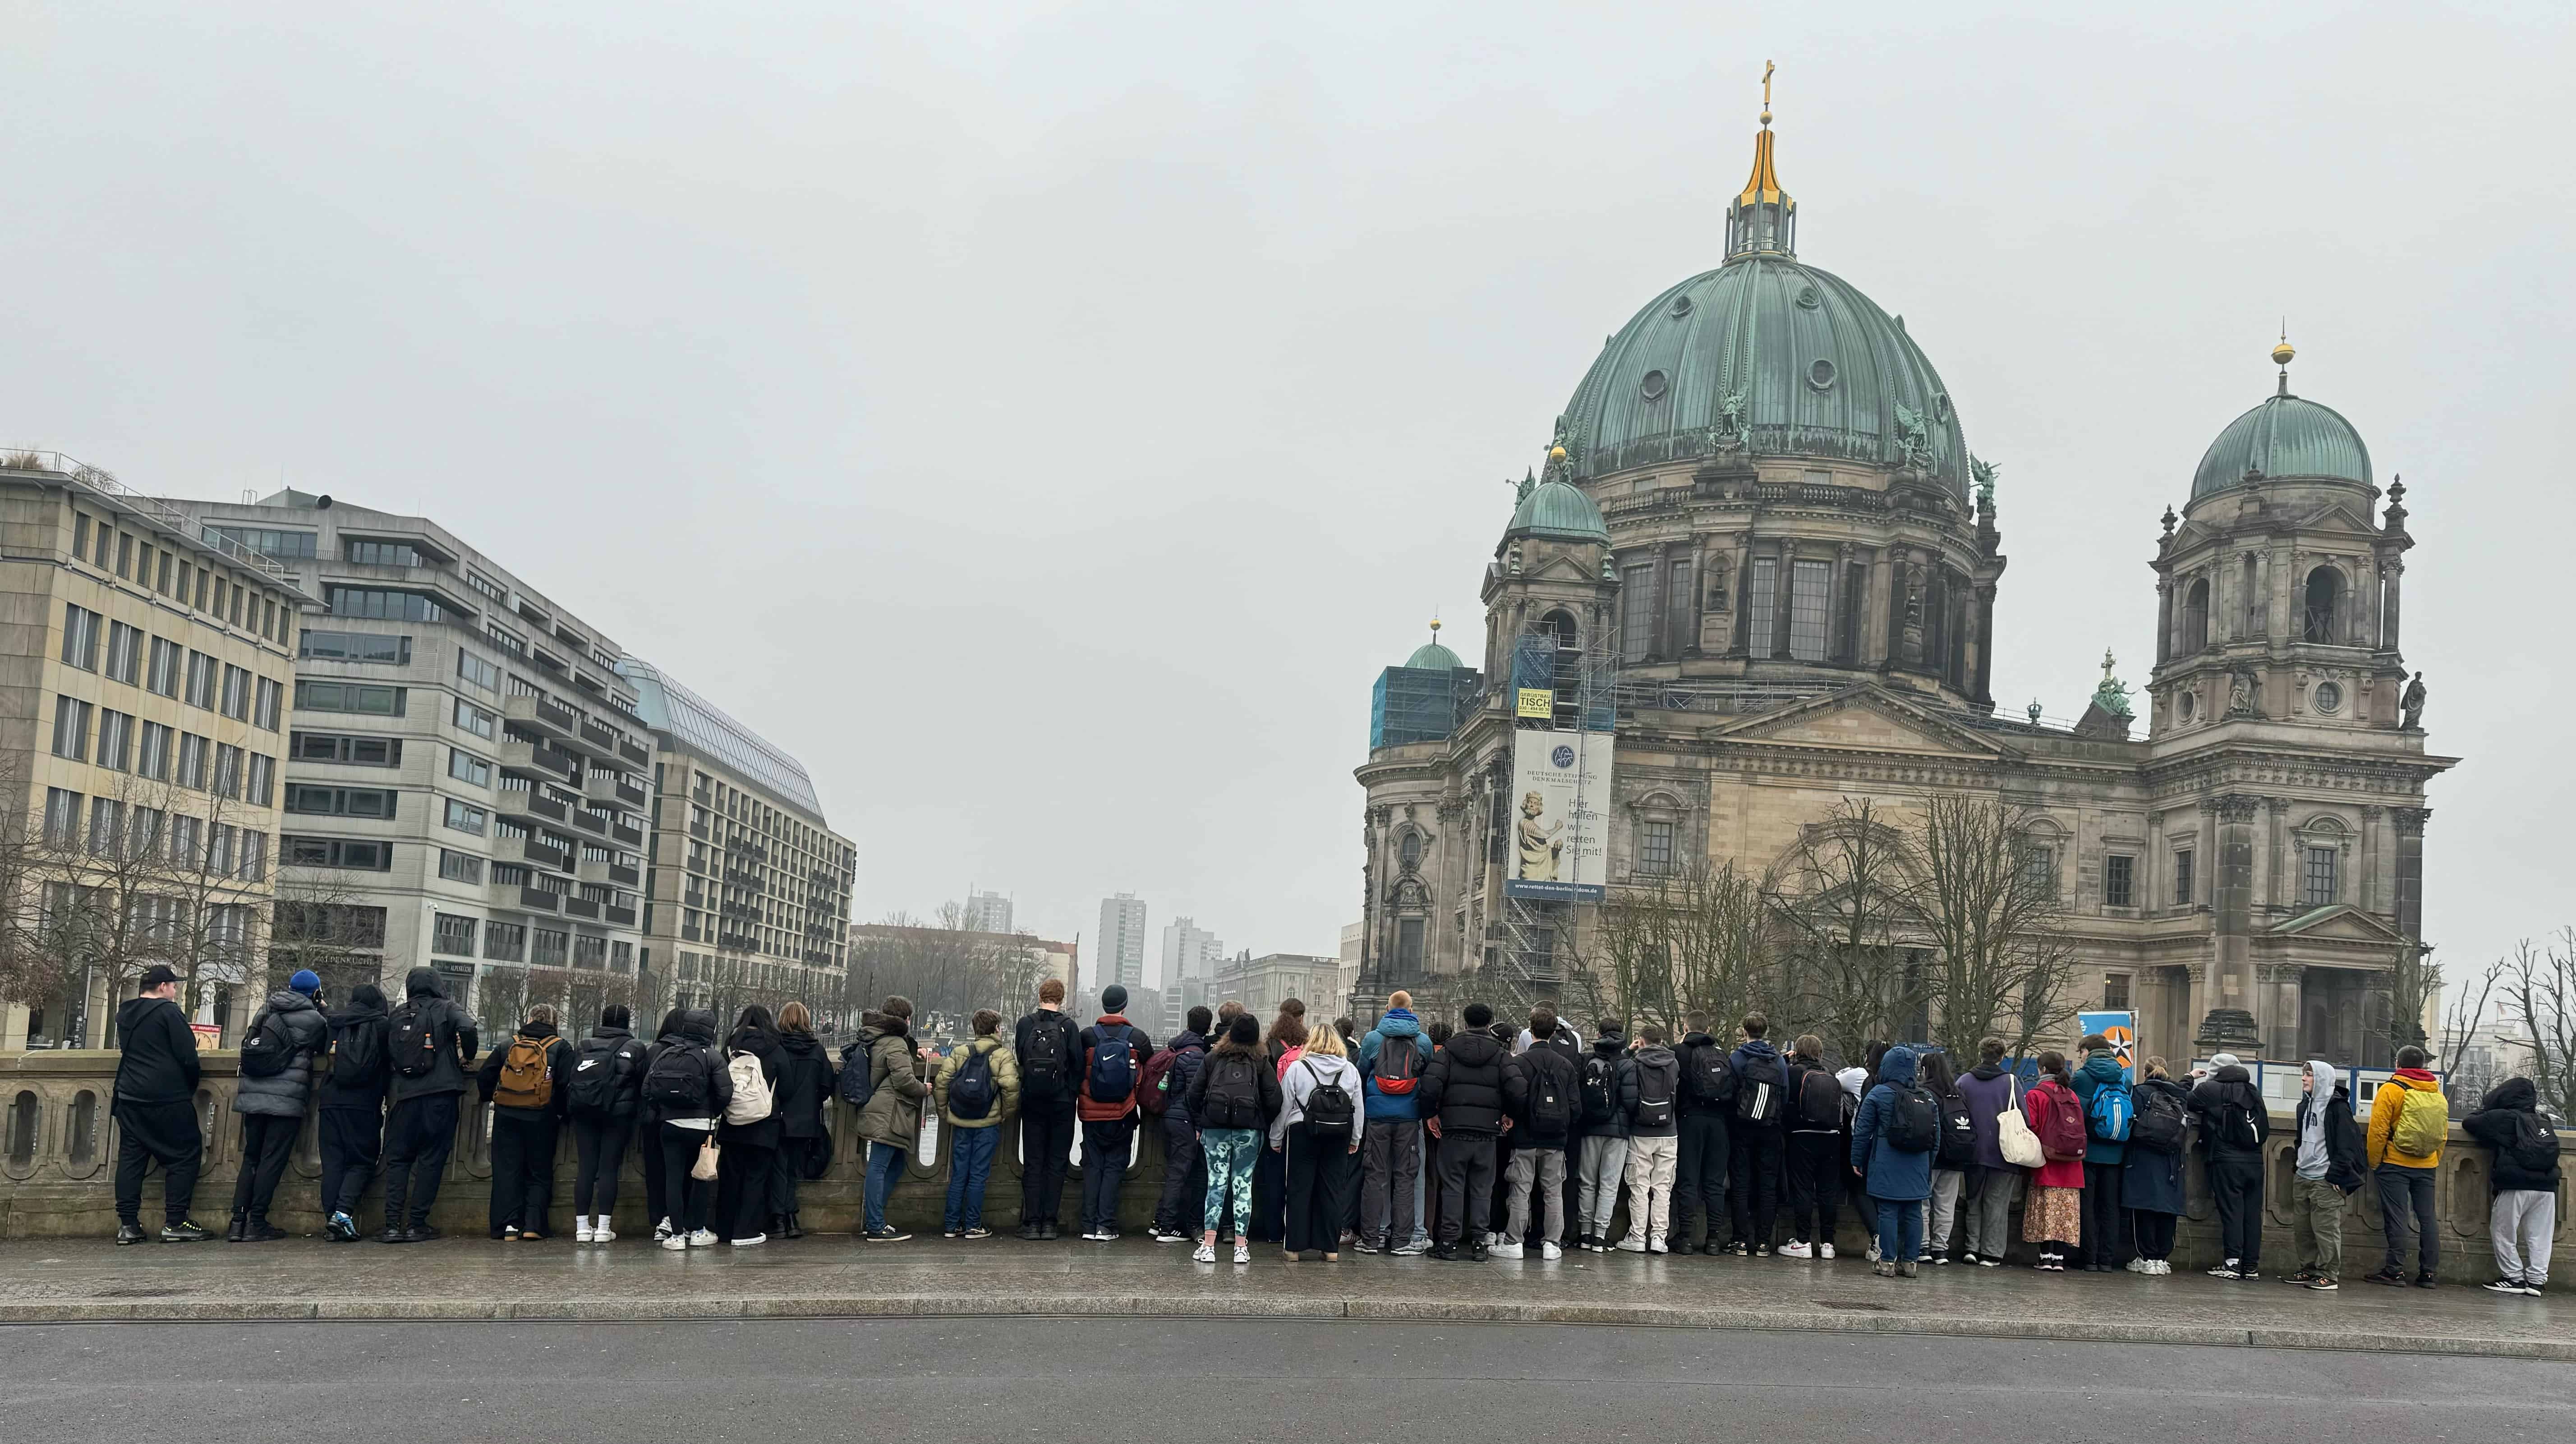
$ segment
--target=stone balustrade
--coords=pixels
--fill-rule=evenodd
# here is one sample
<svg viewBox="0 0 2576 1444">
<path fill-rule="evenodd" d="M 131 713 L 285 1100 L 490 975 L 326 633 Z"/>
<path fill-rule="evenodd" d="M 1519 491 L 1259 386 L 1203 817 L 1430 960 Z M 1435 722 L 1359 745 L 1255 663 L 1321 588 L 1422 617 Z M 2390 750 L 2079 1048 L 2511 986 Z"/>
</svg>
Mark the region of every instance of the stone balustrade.
<svg viewBox="0 0 2576 1444">
<path fill-rule="evenodd" d="M 110 1110 L 115 1053 L 67 1050 L 0 1055 L 0 1238 L 108 1236 L 115 1230 L 112 1189 L 117 1132 Z M 2454 1126 L 2436 1182 L 2443 1276 L 2453 1282 L 2475 1282 L 2494 1277 L 2487 1230 L 2489 1154 Z M 237 1074 L 235 1053 L 207 1053 L 197 1103 L 207 1149 L 196 1198 L 196 1218 L 213 1228 L 225 1217 L 239 1162 L 239 1124 L 229 1108 Z M 824 1175 L 801 1185 L 800 1209 L 810 1232 L 850 1231 L 857 1227 L 864 1177 L 864 1147 L 856 1138 L 851 1111 L 834 1101 L 827 1114 L 834 1143 Z M 455 1234 L 478 1234 L 488 1224 L 488 1109 L 467 1109 L 431 1221 Z M 916 1150 L 891 1198 L 889 1218 L 913 1232 L 937 1231 L 948 1177 L 945 1130 L 933 1128 L 927 1150 Z M 2277 1273 L 2294 1266 L 2288 1194 L 2294 1147 L 2289 1117 L 2276 1115 L 2267 1157 L 2265 1262 Z M 317 1233 L 320 1160 L 315 1123 L 309 1115 L 271 1215 L 280 1228 Z M 2217 1261 L 2215 1206 L 2195 1152 L 2185 1162 L 2187 1210 L 2177 1236 L 2176 1268 L 2203 1268 Z M 1150 1219 L 1162 1185 L 1163 1151 L 1159 1125 L 1141 1128 L 1122 1193 L 1121 1221 L 1137 1231 Z M 1017 1227 L 1022 1189 L 1017 1125 L 1010 1123 L 987 1190 L 986 1225 L 1002 1232 Z M 2346 1206 L 2347 1271 L 2357 1276 L 2377 1263 L 2381 1225 L 2375 1189 L 2364 1187 Z M 628 1150 L 616 1218 L 621 1233 L 648 1232 L 639 1150 Z M 574 1154 L 567 1129 L 559 1148 L 553 1218 L 557 1232 L 568 1230 Z M 2576 1210 L 2562 1184 L 2556 1242 L 2563 1252 L 2576 1242 Z M 1856 1256 L 1867 1240 L 1852 1210 L 1844 1210 L 1842 1244 Z M 1070 1171 L 1062 1219 L 1078 1218 L 1082 1170 Z M 364 1224 L 376 1218 L 380 1190 L 372 1185 L 356 1214 Z M 157 1168 L 145 1188 L 145 1217 L 159 1216 Z"/>
</svg>

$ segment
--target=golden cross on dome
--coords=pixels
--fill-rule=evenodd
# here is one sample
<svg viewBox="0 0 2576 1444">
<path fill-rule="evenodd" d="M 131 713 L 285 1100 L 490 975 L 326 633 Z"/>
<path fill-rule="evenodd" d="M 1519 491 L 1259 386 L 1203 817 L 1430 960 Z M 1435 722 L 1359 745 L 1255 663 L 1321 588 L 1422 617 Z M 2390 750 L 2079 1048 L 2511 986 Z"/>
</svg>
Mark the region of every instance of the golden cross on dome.
<svg viewBox="0 0 2576 1444">
<path fill-rule="evenodd" d="M 1772 61 L 1766 60 L 1765 72 L 1763 77 L 1764 95 L 1763 100 L 1765 110 L 1769 108 L 1771 101 L 1771 86 L 1772 76 L 1776 68 Z"/>
</svg>

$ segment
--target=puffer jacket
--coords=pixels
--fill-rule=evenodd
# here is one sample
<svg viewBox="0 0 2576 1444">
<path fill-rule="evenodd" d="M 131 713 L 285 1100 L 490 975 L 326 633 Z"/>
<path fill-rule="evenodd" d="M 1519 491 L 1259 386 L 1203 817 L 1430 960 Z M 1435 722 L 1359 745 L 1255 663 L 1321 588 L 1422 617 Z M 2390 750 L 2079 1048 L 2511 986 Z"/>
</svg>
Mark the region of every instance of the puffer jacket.
<svg viewBox="0 0 2576 1444">
<path fill-rule="evenodd" d="M 2192 1088 L 2189 1107 L 2199 1128 L 2199 1135 L 2212 1160 L 2262 1161 L 2261 1141 L 2268 1139 L 2270 1128 L 2269 1107 L 2253 1086 L 2250 1073 L 2241 1065 L 2219 1067 Z M 2258 1140 L 2257 1146 L 2249 1150 L 2228 1141 L 2222 1128 L 2223 1110 L 2233 1107 L 2246 1109 L 2253 1119 Z"/>
<path fill-rule="evenodd" d="M 2091 1131 L 2091 1113 L 2093 1093 L 2103 1085 L 2124 1085 L 2123 1071 L 2114 1054 L 2108 1049 L 2096 1049 L 2089 1052 L 2082 1065 L 2072 1073 L 2073 1089 L 2086 1107 L 2088 1137 L 2084 1162 L 2101 1165 L 2118 1165 L 2124 1161 L 2126 1141 L 2107 1140 Z"/>
<path fill-rule="evenodd" d="M 2480 1108 L 2462 1123 L 2470 1138 L 2494 1150 L 2489 1176 L 2491 1192 L 2526 1191 L 2555 1192 L 2561 1184 L 2560 1142 L 2557 1134 L 2538 1115 L 2536 1085 L 2527 1077 L 2512 1077 L 2497 1085 L 2483 1098 Z"/>
<path fill-rule="evenodd" d="M 1419 1081 L 1433 1053 L 1416 1015 L 1408 1009 L 1389 1009 L 1360 1043 L 1357 1065 L 1367 1084 L 1365 1107 L 1367 1120 L 1418 1120 Z M 1376 1063 L 1383 1049 L 1390 1046 L 1403 1046 L 1415 1049 L 1415 1092 L 1388 1095 L 1379 1091 L 1376 1081 Z"/>
<path fill-rule="evenodd" d="M 1676 1136 L 1679 1128 L 1681 1067 L 1678 1058 L 1667 1045 L 1649 1043 L 1621 1061 L 1617 1075 L 1621 1112 L 1627 1121 L 1629 1136 L 1655 1138 Z M 1667 1120 L 1658 1126 L 1640 1121 L 1640 1104 L 1650 1096 L 1670 1102 Z"/>
<path fill-rule="evenodd" d="M 245 1038 L 256 1032 L 272 1014 L 282 1018 L 294 1048 L 283 1071 L 264 1077 L 241 1075 L 231 1109 L 237 1114 L 280 1117 L 302 1117 L 307 1110 L 316 1059 L 328 1046 L 328 1023 L 314 999 L 291 990 L 278 990 L 255 1013 Z"/>
<path fill-rule="evenodd" d="M 865 1064 L 870 1070 L 872 1092 L 858 1116 L 857 1131 L 862 1139 L 904 1149 L 917 1147 L 922 1124 L 923 1106 L 931 1091 L 909 1032 L 908 1020 L 872 1012 L 864 1015 L 860 1038 Z"/>
<path fill-rule="evenodd" d="M 933 1086 L 935 1105 L 943 1126 L 965 1129 L 994 1128 L 1019 1110 L 1021 1085 L 1016 1049 L 997 1035 L 978 1036 L 965 1046 L 955 1048 L 940 1062 Z M 971 1053 L 987 1054 L 996 1097 L 982 1118 L 958 1118 L 950 1109 L 950 1087 Z"/>
<path fill-rule="evenodd" d="M 1907 1152 L 1887 1145 L 1882 1136 L 1894 1120 L 1901 1090 L 1912 1089 L 1917 1077 L 1917 1059 L 1911 1048 L 1891 1047 L 1881 1060 L 1879 1080 L 1863 1100 L 1851 1130 L 1850 1163 L 1855 1170 L 1865 1170 L 1865 1190 L 1872 1198 L 1893 1201 L 1928 1199 L 1934 1150 Z"/>
<path fill-rule="evenodd" d="M 2426 1092 L 2440 1097 L 2440 1082 L 2428 1072 L 2419 1069 L 2400 1069 L 2385 1082 L 2374 1097 L 2367 1136 L 2368 1162 L 2374 1169 L 2384 1163 L 2419 1169 L 2438 1168 L 2442 1150 L 2438 1144 L 2429 1156 L 2412 1155 L 2397 1149 L 2392 1141 L 2396 1122 L 2404 1107 L 2408 1092 Z"/>
<path fill-rule="evenodd" d="M 1424 1110 L 1440 1119 L 1442 1137 L 1461 1136 L 1493 1137 L 1500 1134 L 1507 1111 L 1503 1075 L 1506 1047 L 1488 1032 L 1470 1029 L 1457 1034 L 1443 1047 L 1437 1050 L 1416 1091 Z"/>
<path fill-rule="evenodd" d="M 2143 1147 L 2128 1155 L 2122 1171 L 2122 1206 L 2132 1209 L 2180 1216 L 2186 1209 L 2183 1174 L 2183 1148 L 2165 1152 Z M 2168 1077 L 2150 1076 L 2134 1084 L 2133 1093 L 2140 1095 L 2152 1090 L 2163 1094 L 2189 1111 L 2189 1093 Z"/>
</svg>

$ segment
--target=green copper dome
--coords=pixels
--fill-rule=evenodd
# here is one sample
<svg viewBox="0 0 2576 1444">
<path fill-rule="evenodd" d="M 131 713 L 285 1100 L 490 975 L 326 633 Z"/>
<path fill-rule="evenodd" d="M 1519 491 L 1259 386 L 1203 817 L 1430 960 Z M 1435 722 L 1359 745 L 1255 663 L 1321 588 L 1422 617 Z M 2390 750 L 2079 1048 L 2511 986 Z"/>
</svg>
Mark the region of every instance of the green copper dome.
<svg viewBox="0 0 2576 1444">
<path fill-rule="evenodd" d="M 1452 670 L 1463 669 L 1467 666 L 1454 652 L 1435 641 L 1427 643 L 1413 652 L 1404 665 L 1413 669 Z"/>
<path fill-rule="evenodd" d="M 1908 464 L 1947 483 L 1964 499 L 1969 491 L 1969 455 L 1955 410 L 1938 374 L 1898 321 L 1841 278 L 1778 253 L 1748 252 L 1673 287 L 1650 302 L 1610 339 L 1566 407 L 1564 434 L 1574 439 L 1578 474 L 1593 478 L 1633 466 L 1725 454 L 1800 455 L 1886 466 Z"/>
<path fill-rule="evenodd" d="M 2243 483 L 2252 472 L 2266 479 L 2333 479 L 2370 484 L 2371 473 L 2367 449 L 2354 427 L 2334 409 L 2287 393 L 2286 389 L 2235 419 L 2218 435 L 2199 463 L 2192 489 L 2194 499 Z"/>
<path fill-rule="evenodd" d="M 1527 535 L 1566 540 L 1608 543 L 1608 535 L 1601 511 L 1580 489 L 1564 481 L 1550 480 L 1532 487 L 1520 500 L 1507 526 L 1505 538 Z"/>
</svg>

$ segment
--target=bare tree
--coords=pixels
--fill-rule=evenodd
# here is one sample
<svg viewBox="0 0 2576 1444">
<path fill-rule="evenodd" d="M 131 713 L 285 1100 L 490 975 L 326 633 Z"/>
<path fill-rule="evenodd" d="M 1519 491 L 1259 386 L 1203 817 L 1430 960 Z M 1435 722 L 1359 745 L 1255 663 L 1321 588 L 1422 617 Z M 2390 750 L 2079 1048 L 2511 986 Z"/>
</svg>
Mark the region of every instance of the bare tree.
<svg viewBox="0 0 2576 1444">
<path fill-rule="evenodd" d="M 2389 1008 L 2385 1035 L 2392 1050 L 2408 1047 L 2423 1047 L 2428 1040 L 2423 1018 L 2434 1009 L 2442 991 L 2443 969 L 2431 960 L 2431 949 L 2409 940 L 2398 945 L 2383 984 Z"/>
<path fill-rule="evenodd" d="M 1632 1021 L 1676 1026 L 1684 1015 L 1699 1012 L 1718 1019 L 1734 1018 L 1749 1010 L 1771 980 L 1770 920 L 1759 887 L 1728 862 L 1714 866 L 1697 859 L 1683 868 L 1616 889 L 1602 907 L 1577 977 L 1590 985 L 1598 1012 L 1621 1011 Z"/>
<path fill-rule="evenodd" d="M 2518 943 L 2513 957 L 2502 964 L 2500 1022 L 2516 1034 L 2517 1064 L 2532 1079 L 2543 1101 L 2556 1110 L 2560 1121 L 2576 1119 L 2576 927 L 2564 927 L 2542 947 L 2527 939 Z"/>
<path fill-rule="evenodd" d="M 293 868 L 279 871 L 271 911 L 267 956 L 272 974 L 290 975 L 297 970 L 311 970 L 322 980 L 326 998 L 344 1002 L 361 982 L 383 986 L 383 910 L 361 902 L 360 884 L 350 874 L 333 870 Z"/>
<path fill-rule="evenodd" d="M 2039 810 L 1958 793 L 1929 796 L 1915 817 L 1909 851 L 1920 863 L 1920 879 L 1912 894 L 1912 911 L 1932 945 L 1927 995 L 1937 1010 L 1936 1039 L 1954 1058 L 1974 1058 L 1981 1039 L 2001 1036 L 2022 1057 L 2040 1037 L 2061 1033 L 2071 1015 L 2080 966 L 2075 947 L 2061 927 L 2063 915 L 2055 868 L 2035 865 L 2030 832 Z"/>
<path fill-rule="evenodd" d="M 1925 983 L 1900 954 L 1918 924 L 1913 908 L 1919 866 L 1908 838 L 1871 799 L 1844 798 L 1822 822 L 1808 826 L 1764 893 L 1771 917 L 1787 939 L 1773 1005 L 1821 1034 L 1845 1058 L 1857 1058 L 1871 1039 L 1886 1035 L 1897 1021 L 1917 1016 L 1925 999 Z"/>
</svg>

